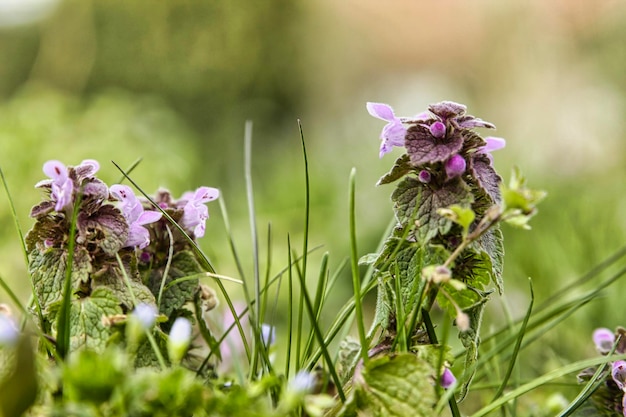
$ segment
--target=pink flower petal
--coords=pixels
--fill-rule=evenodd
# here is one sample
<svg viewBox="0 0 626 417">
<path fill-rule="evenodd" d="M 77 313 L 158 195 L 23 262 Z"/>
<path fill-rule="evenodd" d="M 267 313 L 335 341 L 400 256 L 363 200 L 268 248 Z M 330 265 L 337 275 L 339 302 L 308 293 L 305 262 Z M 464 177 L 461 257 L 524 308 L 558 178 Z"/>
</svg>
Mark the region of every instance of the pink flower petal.
<svg viewBox="0 0 626 417">
<path fill-rule="evenodd" d="M 368 111 L 371 116 L 387 121 L 391 121 L 395 119 L 395 115 L 393 109 L 389 105 L 382 103 L 367 102 L 366 106 Z"/>
</svg>

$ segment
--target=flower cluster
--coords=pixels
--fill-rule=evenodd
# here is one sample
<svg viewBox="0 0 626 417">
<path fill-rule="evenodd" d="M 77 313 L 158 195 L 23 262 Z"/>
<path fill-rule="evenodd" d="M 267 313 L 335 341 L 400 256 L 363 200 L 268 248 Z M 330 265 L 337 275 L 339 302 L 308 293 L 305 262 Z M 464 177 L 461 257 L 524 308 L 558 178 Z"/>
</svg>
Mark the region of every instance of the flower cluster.
<svg viewBox="0 0 626 417">
<path fill-rule="evenodd" d="M 604 373 L 604 383 L 591 395 L 591 402 L 595 408 L 604 412 L 626 415 L 626 361 L 622 360 L 618 360 L 610 363 L 610 371 Z M 619 327 L 614 332 L 606 328 L 598 328 L 593 332 L 592 339 L 599 354 L 608 355 L 612 350 L 616 354 L 622 354 L 626 353 L 626 329 Z M 578 376 L 579 382 L 586 383 L 595 373 L 598 368 L 589 368 L 582 371 Z"/>
<path fill-rule="evenodd" d="M 159 207 L 154 206 L 148 199 L 138 197 L 129 186 L 120 184 L 109 187 L 95 176 L 100 167 L 97 161 L 85 160 L 76 166 L 66 166 L 62 162 L 54 160 L 44 163 L 43 171 L 49 178 L 38 183 L 36 187 L 45 190 L 44 200 L 30 211 L 36 222 L 26 237 L 29 267 L 44 320 L 43 332 L 53 334 L 58 306 L 63 300 L 65 270 L 71 268 L 73 302 L 82 303 L 77 309 L 94 317 L 76 317 L 77 322 L 72 331 L 85 333 L 72 335 L 73 349 L 85 345 L 102 349 L 113 331 L 110 327 L 111 320 L 103 320 L 102 316 L 113 317 L 135 310 L 132 321 L 152 322 L 158 313 L 166 316 L 165 331 L 173 327 L 177 318 L 189 316 L 189 311 L 183 306 L 190 302 L 197 302 L 203 310 L 207 309 L 202 289 L 196 277 L 172 284 L 172 280 L 205 272 L 203 264 L 192 249 L 194 239 L 204 236 L 208 210 L 205 204 L 220 196 L 217 189 L 202 186 L 194 192 L 187 192 L 178 200 L 172 199 L 168 191 L 161 190 L 154 199 Z M 162 210 L 186 233 L 182 233 L 163 216 Z M 71 265 L 68 264 L 70 246 L 74 248 Z M 85 323 L 98 323 L 88 328 Z M 75 230 L 73 243 L 71 230 Z"/>
</svg>

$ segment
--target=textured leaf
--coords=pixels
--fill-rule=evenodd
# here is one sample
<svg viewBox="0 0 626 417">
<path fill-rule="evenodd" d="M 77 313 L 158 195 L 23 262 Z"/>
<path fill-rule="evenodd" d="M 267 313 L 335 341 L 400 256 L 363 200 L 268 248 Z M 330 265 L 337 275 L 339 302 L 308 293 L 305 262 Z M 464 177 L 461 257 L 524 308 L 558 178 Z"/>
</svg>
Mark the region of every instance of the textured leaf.
<svg viewBox="0 0 626 417">
<path fill-rule="evenodd" d="M 415 169 L 410 162 L 410 158 L 408 154 L 404 154 L 396 160 L 393 167 L 389 172 L 379 179 L 376 185 L 381 185 L 391 183 L 401 178 L 410 172 Z"/>
<path fill-rule="evenodd" d="M 45 201 L 44 201 L 37 205 L 32 208 L 30 213 L 30 217 L 35 218 L 37 218 L 45 215 L 53 211 L 55 207 L 55 203 L 49 200 Z"/>
<path fill-rule="evenodd" d="M 58 249 L 50 249 L 43 252 L 34 249 L 29 255 L 29 271 L 32 277 L 36 293 L 43 310 L 45 311 L 48 306 L 62 298 L 62 291 L 65 278 L 65 270 L 67 259 L 67 254 L 64 250 Z M 78 248 L 74 256 L 72 272 L 72 287 L 74 291 L 78 289 L 81 283 L 87 282 L 91 271 L 91 267 L 89 255 L 86 250 L 82 248 Z"/>
<path fill-rule="evenodd" d="M 500 225 L 496 225 L 481 236 L 477 243 L 489 256 L 491 261 L 492 271 L 491 278 L 498 291 L 501 296 L 504 289 L 503 277 L 504 251 L 504 241 Z"/>
<path fill-rule="evenodd" d="M 450 230 L 451 221 L 436 212 L 441 208 L 446 208 L 454 204 L 464 207 L 468 207 L 472 200 L 472 196 L 466 184 L 460 179 L 451 180 L 442 185 L 440 189 L 425 185 L 413 178 L 407 176 L 398 186 L 392 195 L 396 216 L 401 224 L 405 225 L 414 214 L 416 204 L 418 204 L 416 220 L 418 223 L 417 236 L 421 242 L 425 244 L 439 233 L 444 234 Z"/>
<path fill-rule="evenodd" d="M 465 105 L 450 101 L 444 101 L 429 105 L 428 110 L 444 119 L 448 119 L 450 118 L 464 115 L 467 109 Z"/>
<path fill-rule="evenodd" d="M 442 138 L 435 138 L 427 127 L 420 125 L 415 125 L 408 128 L 405 140 L 405 146 L 410 157 L 410 162 L 415 166 L 420 166 L 428 163 L 432 163 L 444 161 L 460 151 L 463 147 L 464 137 L 457 131 Z"/>
<path fill-rule="evenodd" d="M 107 256 L 114 256 L 123 246 L 128 236 L 128 226 L 125 219 L 120 211 L 111 205 L 103 205 L 90 216 L 85 212 L 80 211 L 77 222 L 79 235 L 79 243 L 86 245 L 88 243 L 97 245 Z"/>
<path fill-rule="evenodd" d="M 412 354 L 407 353 L 394 356 L 383 356 L 370 360 L 361 372 L 355 374 L 353 389 L 351 393 L 355 401 L 358 415 L 363 415 L 391 417 L 404 417 L 408 416 L 429 417 L 433 415 L 433 408 L 437 401 L 433 380 L 434 370 L 429 363 Z"/>
<path fill-rule="evenodd" d="M 474 178 L 476 178 L 478 185 L 491 200 L 493 204 L 500 204 L 502 199 L 500 191 L 500 186 L 502 179 L 496 172 L 492 166 L 489 157 L 483 153 L 475 154 L 471 161 L 471 170 Z"/>
<path fill-rule="evenodd" d="M 92 292 L 90 296 L 72 302 L 70 313 L 70 350 L 73 351 L 84 348 L 92 349 L 100 352 L 104 350 L 107 341 L 111 334 L 111 328 L 103 324 L 103 317 L 122 314 L 122 310 L 116 297 L 108 290 L 104 288 L 97 288 Z"/>
<path fill-rule="evenodd" d="M 116 297 L 120 305 L 124 307 L 127 312 L 134 308 L 133 299 L 128 289 L 127 285 L 119 267 L 115 266 L 111 266 L 92 280 L 92 288 L 107 288 Z M 131 288 L 138 303 L 142 303 L 156 305 L 155 298 L 150 289 L 141 283 L 138 278 L 136 270 L 133 272 L 127 269 Z"/>
<path fill-rule="evenodd" d="M 39 217 L 30 231 L 26 235 L 25 240 L 27 251 L 30 252 L 37 248 L 41 251 L 47 249 L 45 242 L 52 242 L 55 247 L 60 247 L 66 238 L 67 230 L 64 218 L 57 215 Z"/>
<path fill-rule="evenodd" d="M 175 311 L 179 309 L 188 301 L 192 301 L 196 290 L 198 286 L 198 279 L 192 279 L 179 282 L 165 290 L 162 297 L 160 308 L 160 313 L 164 314 L 169 317 Z M 194 255 L 191 251 L 182 251 L 177 253 L 173 256 L 172 260 L 165 284 L 166 285 L 176 279 L 200 273 L 204 271 Z M 150 270 L 147 282 L 148 286 L 154 295 L 158 296 L 159 291 L 165 270 L 165 266 Z"/>
</svg>

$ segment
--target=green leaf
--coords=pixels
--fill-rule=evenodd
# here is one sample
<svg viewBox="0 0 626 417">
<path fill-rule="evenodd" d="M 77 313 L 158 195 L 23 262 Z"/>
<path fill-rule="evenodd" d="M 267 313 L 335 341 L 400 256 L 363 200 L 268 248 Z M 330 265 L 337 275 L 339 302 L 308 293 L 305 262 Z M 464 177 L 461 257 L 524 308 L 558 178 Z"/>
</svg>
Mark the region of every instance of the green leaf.
<svg viewBox="0 0 626 417">
<path fill-rule="evenodd" d="M 97 274 L 92 275 L 92 288 L 105 288 L 111 291 L 117 298 L 119 303 L 128 311 L 134 308 L 133 298 L 129 290 L 122 272 L 119 265 L 116 260 L 112 260 L 99 269 L 102 270 Z M 137 302 L 147 304 L 156 305 L 155 297 L 147 286 L 140 281 L 137 265 L 136 258 L 134 251 L 122 251 L 120 255 L 134 295 Z"/>
<path fill-rule="evenodd" d="M 192 301 L 196 290 L 198 286 L 198 279 L 183 280 L 167 288 L 163 293 L 160 308 L 160 313 L 170 317 L 172 313 L 179 309 L 188 301 Z M 177 253 L 173 256 L 165 283 L 166 285 L 174 280 L 204 272 L 204 270 L 198 262 L 192 251 L 185 250 Z M 148 271 L 147 285 L 155 296 L 158 295 L 165 270 L 165 266 Z"/>
<path fill-rule="evenodd" d="M 88 350 L 82 350 L 70 356 L 67 366 L 63 367 L 63 376 L 62 374 L 64 393 L 68 399 L 80 402 L 90 402 L 96 404 L 100 404 L 110 399 L 114 391 L 125 378 L 125 372 L 130 366 L 124 353 L 120 350 L 115 348 L 109 348 L 99 352 Z"/>
<path fill-rule="evenodd" d="M 43 311 L 49 306 L 62 298 L 64 279 L 65 281 L 65 270 L 67 259 L 67 252 L 61 249 L 54 248 L 41 252 L 35 249 L 29 253 L 29 271 L 32 277 L 37 297 L 38 297 Z M 88 281 L 91 270 L 91 265 L 89 255 L 84 248 L 77 248 L 73 261 L 74 265 L 72 269 L 72 289 L 77 290 L 80 284 Z"/>
<path fill-rule="evenodd" d="M 413 218 L 417 207 L 415 220 L 417 224 L 416 236 L 424 245 L 438 234 L 446 234 L 451 228 L 451 221 L 437 213 L 438 209 L 449 207 L 456 204 L 462 207 L 469 207 L 473 199 L 467 184 L 458 178 L 439 185 L 432 186 L 423 184 L 413 177 L 406 177 L 394 191 L 391 198 L 394 203 L 394 209 L 398 220 L 404 227 Z"/>
<path fill-rule="evenodd" d="M 500 295 L 502 295 L 504 290 L 503 276 L 504 250 L 504 240 L 500 226 L 499 224 L 494 226 L 479 238 L 476 243 L 488 254 L 492 268 L 491 280 L 496 287 Z"/>
<path fill-rule="evenodd" d="M 432 366 L 426 361 L 413 354 L 407 353 L 393 356 L 383 356 L 372 359 L 362 370 L 355 373 L 354 384 L 348 402 L 353 402 L 356 413 L 351 413 L 348 406 L 340 416 L 357 415 L 363 415 L 387 417 L 404 417 L 408 416 L 425 417 L 431 417 L 437 398 L 432 380 L 435 373 Z"/>
<path fill-rule="evenodd" d="M 391 183 L 401 178 L 410 172 L 415 169 L 410 162 L 410 158 L 408 154 L 404 154 L 395 161 L 394 165 L 390 171 L 382 177 L 379 180 L 376 185 L 381 185 Z"/>
<path fill-rule="evenodd" d="M 70 350 L 73 351 L 84 348 L 92 349 L 101 353 L 106 346 L 106 343 L 112 332 L 111 328 L 103 324 L 103 317 L 122 314 L 122 310 L 120 306 L 117 298 L 110 290 L 103 288 L 96 288 L 89 296 L 72 302 L 70 313 Z"/>
<path fill-rule="evenodd" d="M 476 216 L 473 210 L 469 207 L 462 207 L 457 204 L 453 204 L 453 205 L 447 208 L 442 208 L 438 209 L 438 214 L 460 225 L 463 229 L 463 238 L 467 237 L 468 231 Z"/>
</svg>

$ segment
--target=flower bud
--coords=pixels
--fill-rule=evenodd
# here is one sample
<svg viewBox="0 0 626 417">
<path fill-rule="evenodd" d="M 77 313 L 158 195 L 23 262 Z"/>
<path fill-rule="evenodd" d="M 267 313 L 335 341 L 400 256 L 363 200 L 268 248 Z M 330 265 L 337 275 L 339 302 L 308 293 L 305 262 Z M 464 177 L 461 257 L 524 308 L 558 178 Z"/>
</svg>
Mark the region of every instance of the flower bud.
<svg viewBox="0 0 626 417">
<path fill-rule="evenodd" d="M 446 161 L 445 166 L 446 173 L 448 178 L 450 179 L 461 175 L 465 172 L 466 168 L 466 161 L 461 155 L 457 154 L 451 157 Z"/>
<path fill-rule="evenodd" d="M 19 332 L 16 324 L 11 316 L 4 314 L 0 314 L 0 346 L 14 346 L 17 342 L 19 336 Z"/>
<path fill-rule="evenodd" d="M 445 124 L 439 121 L 435 121 L 437 122 L 432 123 L 429 127 L 431 134 L 436 138 L 442 138 L 445 136 L 446 132 L 446 128 Z"/>
<path fill-rule="evenodd" d="M 458 311 L 458 313 L 456 317 L 456 325 L 461 332 L 463 332 L 469 330 L 470 326 L 470 321 L 469 316 L 461 311 Z"/>
<path fill-rule="evenodd" d="M 424 183 L 428 183 L 430 182 L 432 178 L 430 172 L 426 170 L 422 170 L 418 175 L 418 178 L 420 182 Z"/>
<path fill-rule="evenodd" d="M 448 367 L 445 367 L 445 368 L 441 376 L 441 386 L 445 389 L 447 389 L 456 383 L 457 379 Z"/>
<path fill-rule="evenodd" d="M 592 338 L 598 352 L 602 354 L 606 354 L 610 352 L 615 341 L 615 337 L 614 332 L 606 328 L 597 328 L 593 333 Z"/>
<path fill-rule="evenodd" d="M 174 322 L 170 331 L 169 337 L 167 345 L 170 362 L 178 364 L 185 355 L 190 344 L 192 329 L 190 321 L 183 317 L 178 317 Z"/>
</svg>

